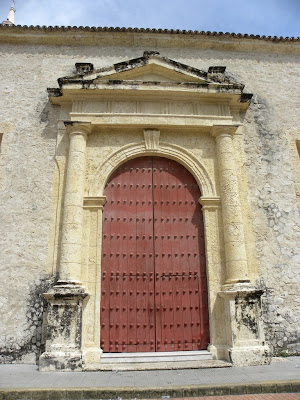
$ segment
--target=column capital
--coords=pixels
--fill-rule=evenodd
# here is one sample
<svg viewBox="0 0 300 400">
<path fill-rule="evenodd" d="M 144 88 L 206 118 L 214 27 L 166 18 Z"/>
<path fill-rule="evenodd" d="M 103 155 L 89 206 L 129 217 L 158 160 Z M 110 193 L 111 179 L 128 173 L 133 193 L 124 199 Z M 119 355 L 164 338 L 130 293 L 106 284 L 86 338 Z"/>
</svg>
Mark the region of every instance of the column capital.
<svg viewBox="0 0 300 400">
<path fill-rule="evenodd" d="M 90 123 L 75 121 L 64 121 L 64 124 L 69 135 L 70 136 L 73 134 L 80 134 L 85 136 L 86 138 L 91 132 L 92 124 Z"/>
<path fill-rule="evenodd" d="M 200 197 L 198 201 L 202 206 L 202 210 L 210 210 L 214 211 L 220 207 L 221 202 L 220 197 Z"/>
<path fill-rule="evenodd" d="M 100 196 L 98 197 L 84 197 L 84 200 L 83 205 L 84 209 L 103 209 L 104 206 L 106 202 L 106 196 Z"/>
<path fill-rule="evenodd" d="M 236 132 L 239 126 L 240 125 L 213 125 L 210 132 L 213 137 L 217 137 L 221 135 L 228 135 L 233 136 Z"/>
</svg>

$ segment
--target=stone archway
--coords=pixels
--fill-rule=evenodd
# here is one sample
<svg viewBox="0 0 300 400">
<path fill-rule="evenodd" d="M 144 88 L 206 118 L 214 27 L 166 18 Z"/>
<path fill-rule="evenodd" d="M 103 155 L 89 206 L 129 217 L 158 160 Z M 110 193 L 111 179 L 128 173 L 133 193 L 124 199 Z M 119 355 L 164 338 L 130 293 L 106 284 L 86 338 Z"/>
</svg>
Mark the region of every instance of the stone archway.
<svg viewBox="0 0 300 400">
<path fill-rule="evenodd" d="M 56 200 L 63 216 L 53 228 L 56 232 L 57 244 L 52 250 L 58 260 L 56 272 L 59 278 L 55 285 L 45 296 L 48 301 L 47 325 L 48 335 L 45 352 L 40 359 L 40 370 L 98 368 L 101 363 L 100 334 L 100 289 L 102 230 L 102 211 L 106 201 L 104 194 L 105 183 L 113 171 L 126 161 L 140 156 L 160 156 L 169 158 L 180 163 L 194 176 L 202 193 L 200 201 L 204 215 L 209 296 L 210 330 L 210 349 L 217 359 L 225 358 L 238 365 L 269 363 L 269 349 L 264 343 L 260 303 L 262 291 L 250 282 L 244 225 L 247 218 L 243 209 L 243 200 L 240 195 L 239 174 L 235 162 L 236 154 L 234 138 L 239 127 L 235 121 L 240 121 L 250 102 L 251 95 L 243 93 L 243 85 L 224 77 L 225 67 L 211 67 L 207 73 L 163 57 L 156 53 L 145 52 L 143 57 L 118 64 L 106 69 L 94 70 L 92 64 L 76 66 L 78 74 L 59 80 L 60 88 L 49 89 L 51 103 L 63 106 L 62 115 L 63 120 L 67 109 L 69 113 L 63 132 L 67 161 L 65 171 L 65 186 L 61 185 L 60 194 Z M 242 318 L 245 309 L 250 320 Z M 159 139 L 162 131 L 163 140 Z"/>
<path fill-rule="evenodd" d="M 161 142 L 159 139 L 161 131 L 145 129 L 144 132 L 144 142 L 131 144 L 122 147 L 107 158 L 104 159 L 96 170 L 95 175 L 89 186 L 90 196 L 103 196 L 106 181 L 116 168 L 127 160 L 137 157 L 148 155 L 164 157 L 174 160 L 183 165 L 186 169 L 192 173 L 201 191 L 203 197 L 212 199 L 219 200 L 216 190 L 215 183 L 212 177 L 203 164 L 201 160 L 197 158 L 190 152 L 186 149 L 170 143 Z M 150 147 L 147 143 L 147 139 L 149 139 L 155 143 L 155 145 Z"/>
</svg>

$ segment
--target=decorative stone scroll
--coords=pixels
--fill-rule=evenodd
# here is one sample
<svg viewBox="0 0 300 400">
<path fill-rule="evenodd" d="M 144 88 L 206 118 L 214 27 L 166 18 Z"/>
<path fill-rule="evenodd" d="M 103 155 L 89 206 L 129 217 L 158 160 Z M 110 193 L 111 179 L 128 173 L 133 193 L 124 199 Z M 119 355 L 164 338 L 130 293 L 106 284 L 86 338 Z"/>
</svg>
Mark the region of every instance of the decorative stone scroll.
<svg viewBox="0 0 300 400">
<path fill-rule="evenodd" d="M 146 150 L 158 150 L 159 147 L 160 131 L 156 130 L 144 130 L 144 136 L 145 146 Z"/>
</svg>

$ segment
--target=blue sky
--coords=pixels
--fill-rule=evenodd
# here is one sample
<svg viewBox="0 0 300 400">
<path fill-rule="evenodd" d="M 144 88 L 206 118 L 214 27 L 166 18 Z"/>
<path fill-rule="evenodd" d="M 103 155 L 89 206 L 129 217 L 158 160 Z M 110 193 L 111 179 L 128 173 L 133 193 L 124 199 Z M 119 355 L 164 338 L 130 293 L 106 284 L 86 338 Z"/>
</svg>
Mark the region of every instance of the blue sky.
<svg viewBox="0 0 300 400">
<path fill-rule="evenodd" d="M 24 25 L 95 26 L 167 28 L 206 31 L 216 31 L 278 36 L 300 36 L 300 0 L 181 0 L 68 0 L 16 0 L 16 24 Z M 6 19 L 12 0 L 0 0 L 0 19 Z"/>
</svg>

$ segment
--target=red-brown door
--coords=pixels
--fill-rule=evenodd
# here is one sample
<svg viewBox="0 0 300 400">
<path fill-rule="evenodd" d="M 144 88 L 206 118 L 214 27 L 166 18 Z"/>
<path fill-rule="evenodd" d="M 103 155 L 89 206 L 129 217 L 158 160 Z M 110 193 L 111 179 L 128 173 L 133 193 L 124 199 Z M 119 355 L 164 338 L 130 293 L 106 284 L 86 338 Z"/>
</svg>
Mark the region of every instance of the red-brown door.
<svg viewBox="0 0 300 400">
<path fill-rule="evenodd" d="M 209 339 L 207 291 L 203 218 L 199 202 L 200 190 L 193 176 L 180 164 L 172 160 L 159 157 L 141 157 L 129 161 L 122 165 L 113 173 L 108 182 L 105 191 L 107 199 L 103 214 L 102 266 L 101 291 L 101 347 L 104 352 L 127 352 L 172 351 L 206 349 Z"/>
</svg>

